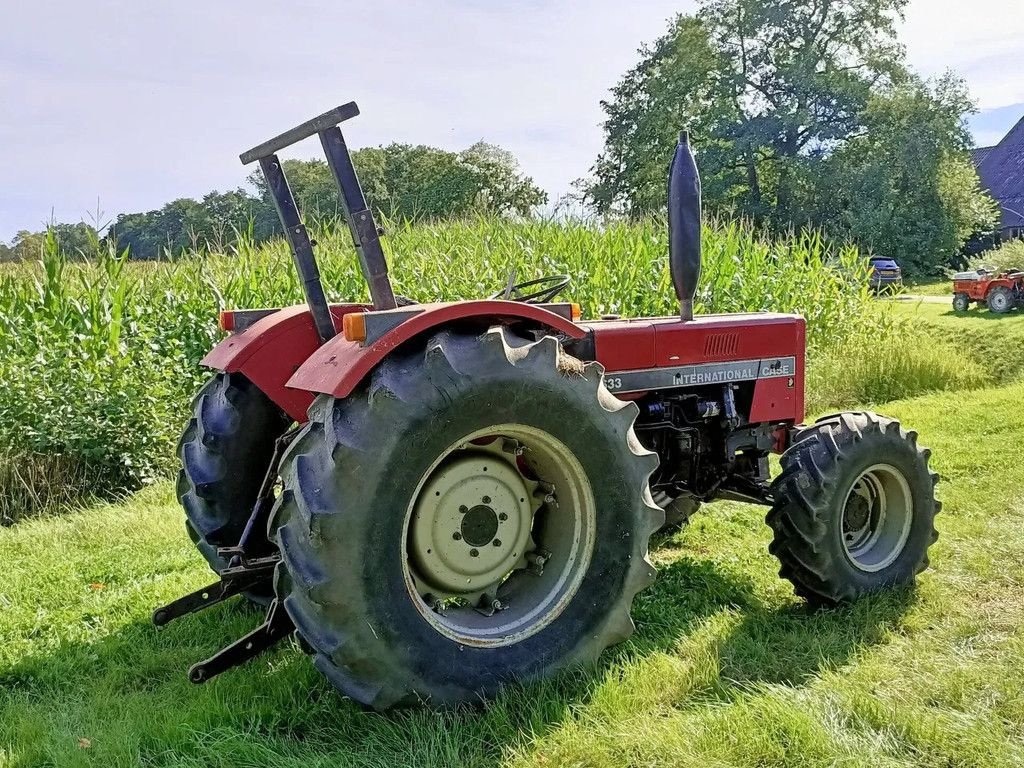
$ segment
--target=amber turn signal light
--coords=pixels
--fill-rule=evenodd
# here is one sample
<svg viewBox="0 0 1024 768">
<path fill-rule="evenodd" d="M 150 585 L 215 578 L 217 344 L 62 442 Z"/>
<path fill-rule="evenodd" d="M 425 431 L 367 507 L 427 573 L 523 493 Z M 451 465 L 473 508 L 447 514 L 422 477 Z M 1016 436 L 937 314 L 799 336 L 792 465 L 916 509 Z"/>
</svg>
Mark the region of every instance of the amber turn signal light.
<svg viewBox="0 0 1024 768">
<path fill-rule="evenodd" d="M 581 306 L 577 303 L 570 303 L 571 316 L 571 320 L 575 322 L 581 320 Z"/>
<path fill-rule="evenodd" d="M 226 332 L 230 332 L 234 330 L 235 326 L 235 322 L 234 313 L 231 311 L 221 311 L 219 315 L 219 327 Z"/>
<path fill-rule="evenodd" d="M 366 327 L 364 313 L 360 312 L 351 312 L 343 315 L 343 334 L 345 339 L 351 342 L 364 342 L 366 338 Z"/>
</svg>

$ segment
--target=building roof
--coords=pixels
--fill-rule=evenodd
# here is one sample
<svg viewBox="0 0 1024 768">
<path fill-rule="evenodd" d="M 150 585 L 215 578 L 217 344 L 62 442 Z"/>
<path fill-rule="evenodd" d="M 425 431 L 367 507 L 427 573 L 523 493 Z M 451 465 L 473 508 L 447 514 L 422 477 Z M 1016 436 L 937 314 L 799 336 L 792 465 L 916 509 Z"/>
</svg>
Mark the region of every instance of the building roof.
<svg viewBox="0 0 1024 768">
<path fill-rule="evenodd" d="M 972 158 L 976 166 L 980 165 L 980 164 L 995 147 L 993 145 L 988 147 L 979 147 L 971 150 Z"/>
<path fill-rule="evenodd" d="M 1024 118 L 1022 118 L 996 146 L 981 148 L 974 150 L 973 156 L 982 185 L 1001 206 L 1001 228 L 1016 227 L 1024 227 Z"/>
</svg>

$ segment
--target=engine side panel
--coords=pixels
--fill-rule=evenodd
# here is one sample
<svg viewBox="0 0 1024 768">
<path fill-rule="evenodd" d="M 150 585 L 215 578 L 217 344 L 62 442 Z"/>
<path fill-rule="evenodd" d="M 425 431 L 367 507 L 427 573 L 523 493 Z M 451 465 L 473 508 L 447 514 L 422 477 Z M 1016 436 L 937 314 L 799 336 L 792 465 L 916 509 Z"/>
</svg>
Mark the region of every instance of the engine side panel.
<svg viewBox="0 0 1024 768">
<path fill-rule="evenodd" d="M 593 332 L 595 356 L 606 368 L 606 383 L 610 390 L 624 397 L 635 397 L 637 393 L 705 387 L 734 383 L 752 389 L 748 418 L 750 422 L 781 421 L 799 423 L 804 418 L 805 320 L 793 315 L 760 313 L 698 316 L 694 321 L 683 322 L 675 318 L 635 320 L 597 321 L 583 324 Z"/>
</svg>

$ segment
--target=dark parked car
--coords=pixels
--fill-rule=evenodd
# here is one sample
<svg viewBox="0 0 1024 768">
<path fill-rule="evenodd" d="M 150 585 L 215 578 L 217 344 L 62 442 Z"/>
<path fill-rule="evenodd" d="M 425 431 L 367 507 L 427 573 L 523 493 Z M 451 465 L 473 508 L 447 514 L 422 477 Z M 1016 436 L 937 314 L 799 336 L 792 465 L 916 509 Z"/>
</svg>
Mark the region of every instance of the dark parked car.
<svg viewBox="0 0 1024 768">
<path fill-rule="evenodd" d="M 886 257 L 870 257 L 870 264 L 871 271 L 869 276 L 870 286 L 877 291 L 902 288 L 902 271 L 899 265 L 894 259 Z"/>
</svg>

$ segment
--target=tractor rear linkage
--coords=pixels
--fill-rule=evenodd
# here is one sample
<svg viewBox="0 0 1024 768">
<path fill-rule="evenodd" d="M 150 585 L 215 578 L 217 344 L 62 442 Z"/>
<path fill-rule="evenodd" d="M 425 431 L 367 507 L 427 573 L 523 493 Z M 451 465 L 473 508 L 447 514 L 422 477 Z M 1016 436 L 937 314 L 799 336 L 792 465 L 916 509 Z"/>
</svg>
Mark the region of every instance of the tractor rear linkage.
<svg viewBox="0 0 1024 768">
<path fill-rule="evenodd" d="M 266 539 L 252 533 L 266 529 L 274 501 L 274 486 L 282 457 L 298 430 L 294 428 L 278 439 L 251 515 L 237 546 L 218 548 L 218 555 L 229 565 L 218 573 L 221 580 L 184 596 L 154 611 L 152 621 L 158 628 L 173 620 L 223 602 L 233 596 L 253 590 L 270 594 L 274 571 L 280 559 L 279 554 L 260 551 L 266 549 Z M 192 666 L 187 674 L 193 683 L 200 684 L 233 667 L 246 663 L 294 631 L 294 625 L 276 597 L 271 600 L 263 624 L 207 659 Z"/>
</svg>

